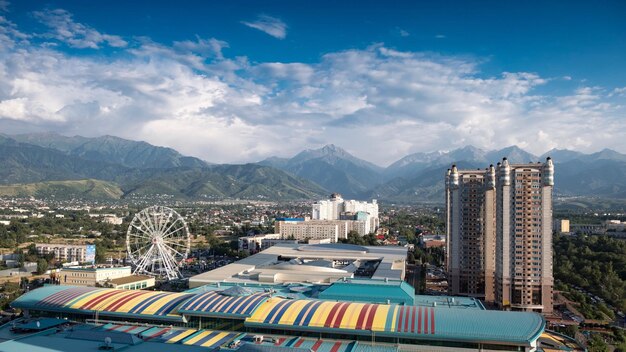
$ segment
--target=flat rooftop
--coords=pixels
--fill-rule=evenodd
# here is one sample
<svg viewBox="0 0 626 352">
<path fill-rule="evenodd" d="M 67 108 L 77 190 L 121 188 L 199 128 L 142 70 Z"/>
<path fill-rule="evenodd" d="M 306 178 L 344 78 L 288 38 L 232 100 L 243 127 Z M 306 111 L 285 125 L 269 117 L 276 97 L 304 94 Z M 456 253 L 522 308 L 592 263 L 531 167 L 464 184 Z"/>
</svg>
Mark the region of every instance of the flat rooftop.
<svg viewBox="0 0 626 352">
<path fill-rule="evenodd" d="M 153 277 L 146 275 L 132 275 L 130 276 L 123 277 L 112 279 L 111 278 L 110 282 L 117 285 L 122 285 L 137 282 L 148 280 L 152 278 L 154 278 Z"/>
<path fill-rule="evenodd" d="M 191 288 L 218 282 L 253 283 L 253 282 L 270 283 L 299 282 L 322 283 L 331 283 L 346 278 L 354 278 L 362 268 L 371 271 L 371 279 L 403 280 L 405 273 L 405 262 L 407 254 L 407 249 L 403 247 L 381 246 L 360 246 L 344 244 L 279 244 L 261 252 L 231 264 L 189 278 L 189 284 Z"/>
<path fill-rule="evenodd" d="M 69 267 L 64 267 L 60 270 L 65 271 L 82 271 L 93 272 L 100 271 L 115 270 L 126 269 L 131 270 L 130 266 L 108 267 L 83 266 L 67 266 Z"/>
</svg>

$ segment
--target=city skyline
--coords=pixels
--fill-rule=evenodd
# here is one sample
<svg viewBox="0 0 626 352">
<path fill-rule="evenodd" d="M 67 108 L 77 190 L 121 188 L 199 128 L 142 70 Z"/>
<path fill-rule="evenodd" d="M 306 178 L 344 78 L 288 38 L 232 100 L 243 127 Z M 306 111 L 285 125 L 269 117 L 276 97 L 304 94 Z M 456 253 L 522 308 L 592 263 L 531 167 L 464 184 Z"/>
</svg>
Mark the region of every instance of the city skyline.
<svg viewBox="0 0 626 352">
<path fill-rule="evenodd" d="M 331 143 L 344 147 L 356 156 L 385 166 L 410 153 L 455 149 L 469 144 L 487 150 L 516 145 L 537 155 L 556 147 L 592 152 L 607 148 L 626 151 L 621 133 L 626 125 L 624 102 L 626 98 L 626 74 L 618 69 L 624 60 L 626 24 L 618 19 L 625 5 L 607 1 L 603 7 L 570 2 L 566 9 L 557 4 L 525 5 L 474 4 L 412 5 L 399 2 L 388 8 L 377 2 L 329 4 L 308 8 L 302 3 L 196 4 L 199 10 L 173 8 L 162 2 L 152 4 L 137 2 L 124 8 L 106 3 L 83 4 L 69 0 L 51 4 L 0 1 L 0 130 L 5 134 L 52 131 L 68 135 L 98 136 L 107 134 L 173 148 L 184 154 L 215 162 L 255 162 L 274 155 L 283 157 Z"/>
</svg>

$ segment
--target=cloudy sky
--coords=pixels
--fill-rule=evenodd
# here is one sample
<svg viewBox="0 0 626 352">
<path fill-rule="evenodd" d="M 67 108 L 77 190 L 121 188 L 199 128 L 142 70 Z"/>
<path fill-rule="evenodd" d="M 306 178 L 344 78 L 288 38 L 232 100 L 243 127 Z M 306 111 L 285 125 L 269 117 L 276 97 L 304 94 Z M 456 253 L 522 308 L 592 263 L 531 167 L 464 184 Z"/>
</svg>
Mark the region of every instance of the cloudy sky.
<svg viewBox="0 0 626 352">
<path fill-rule="evenodd" d="M 608 147 L 626 153 L 626 5 L 623 1 L 571 2 L 447 1 L 421 2 L 397 1 L 234 1 L 62 1 L 0 0 L 0 134 L 52 131 L 68 135 L 98 136 L 107 134 L 173 148 L 212 162 L 254 162 L 273 155 L 291 156 L 301 150 L 335 143 L 357 156 L 384 166 L 412 152 L 455 149 L 469 144 L 489 150 L 516 144 L 537 155 L 556 147 L 591 152 Z"/>
</svg>

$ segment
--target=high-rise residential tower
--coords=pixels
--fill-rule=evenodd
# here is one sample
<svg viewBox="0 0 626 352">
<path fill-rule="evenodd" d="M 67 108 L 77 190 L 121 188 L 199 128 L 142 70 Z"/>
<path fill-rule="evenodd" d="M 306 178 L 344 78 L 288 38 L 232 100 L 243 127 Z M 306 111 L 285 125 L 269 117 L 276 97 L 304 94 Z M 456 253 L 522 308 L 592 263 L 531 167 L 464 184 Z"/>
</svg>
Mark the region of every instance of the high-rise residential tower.
<svg viewBox="0 0 626 352">
<path fill-rule="evenodd" d="M 453 295 L 465 295 L 480 298 L 490 302 L 494 302 L 495 240 L 495 170 L 493 165 L 484 170 L 458 170 L 454 164 L 446 176 L 446 203 L 447 259 L 446 263 L 448 275 L 449 293 Z"/>
<path fill-rule="evenodd" d="M 545 163 L 511 164 L 505 157 L 496 169 L 497 178 L 496 185 L 496 267 L 495 284 L 496 304 L 502 308 L 515 310 L 534 311 L 550 314 L 553 308 L 552 224 L 552 192 L 554 184 L 554 168 L 552 160 L 548 157 Z"/>
</svg>

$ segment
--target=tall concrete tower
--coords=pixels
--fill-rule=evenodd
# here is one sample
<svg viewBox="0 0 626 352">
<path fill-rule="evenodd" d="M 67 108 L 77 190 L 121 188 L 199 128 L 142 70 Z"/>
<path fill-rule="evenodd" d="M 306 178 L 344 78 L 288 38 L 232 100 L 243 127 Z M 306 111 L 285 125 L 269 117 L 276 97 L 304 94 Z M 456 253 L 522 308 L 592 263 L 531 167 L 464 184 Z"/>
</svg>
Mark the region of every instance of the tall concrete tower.
<svg viewBox="0 0 626 352">
<path fill-rule="evenodd" d="M 545 163 L 511 164 L 505 157 L 496 169 L 496 265 L 495 286 L 496 304 L 504 309 L 534 311 L 550 314 L 553 308 L 552 228 L 552 192 L 554 184 L 554 168 L 552 160 L 548 157 Z"/>
<path fill-rule="evenodd" d="M 454 164 L 446 175 L 446 213 L 447 253 L 446 266 L 448 274 L 449 293 L 453 295 L 463 295 L 476 297 L 490 302 L 494 302 L 495 240 L 495 169 L 492 165 L 484 170 L 458 170 Z"/>
</svg>

